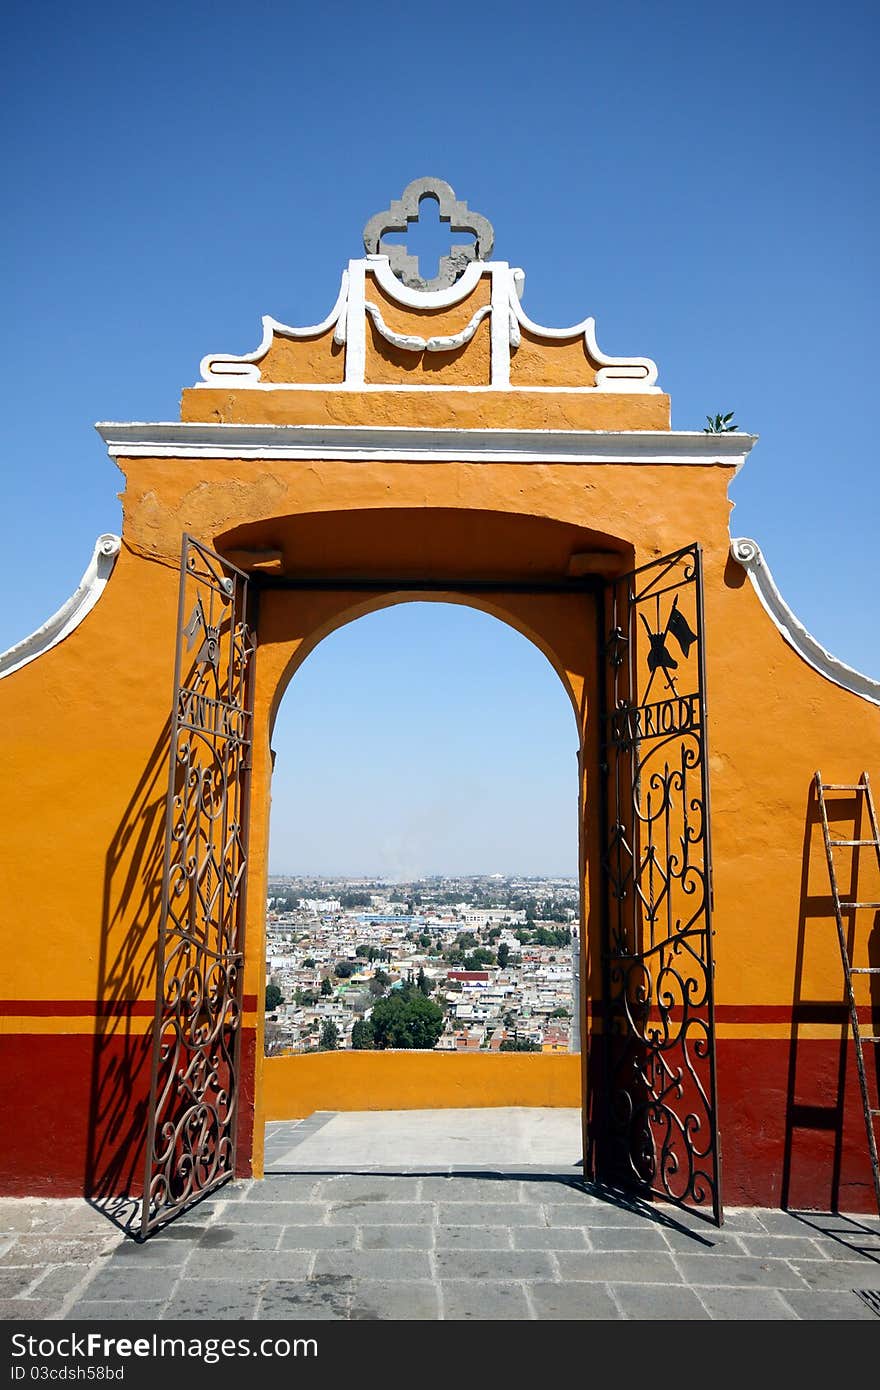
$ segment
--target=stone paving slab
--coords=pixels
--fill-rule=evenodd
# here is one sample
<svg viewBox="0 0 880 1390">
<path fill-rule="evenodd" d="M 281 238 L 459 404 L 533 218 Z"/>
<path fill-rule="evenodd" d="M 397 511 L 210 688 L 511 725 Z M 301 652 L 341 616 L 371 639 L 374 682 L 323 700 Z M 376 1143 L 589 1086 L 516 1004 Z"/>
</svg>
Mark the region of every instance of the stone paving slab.
<svg viewBox="0 0 880 1390">
<path fill-rule="evenodd" d="M 460 1250 L 475 1251 L 509 1251 L 511 1247 L 511 1228 L 507 1226 L 493 1226 L 465 1225 L 457 1226 L 447 1225 L 438 1227 L 434 1233 L 433 1247 L 439 1251 L 455 1251 Z M 529 1248 L 547 1248 L 545 1247 L 525 1247 Z"/>
<path fill-rule="evenodd" d="M 514 1202 L 485 1204 L 477 1202 L 462 1202 L 450 1203 L 442 1202 L 437 1205 L 438 1224 L 444 1226 L 458 1226 L 467 1224 L 485 1226 L 490 1224 L 494 1226 L 503 1225 L 510 1226 L 543 1224 L 541 1209 Z"/>
<path fill-rule="evenodd" d="M 686 1282 L 694 1286 L 732 1287 L 755 1286 L 780 1289 L 802 1289 L 808 1286 L 792 1264 L 782 1259 L 770 1259 L 762 1260 L 751 1257 L 722 1254 L 710 1259 L 703 1256 L 677 1255 L 677 1263 Z"/>
<path fill-rule="evenodd" d="M 396 1177 L 361 1175 L 341 1175 L 317 1180 L 312 1199 L 335 1203 L 348 1200 L 362 1203 L 368 1201 L 416 1201 L 422 1194 L 423 1179 L 419 1177 Z M 265 1181 L 268 1187 L 273 1188 L 276 1180 L 270 1177 Z"/>
<path fill-rule="evenodd" d="M 420 1251 L 378 1251 L 350 1250 L 346 1251 L 320 1251 L 314 1257 L 313 1273 L 319 1276 L 323 1274 L 338 1275 L 365 1280 L 404 1278 L 408 1280 L 431 1280 L 432 1270 L 428 1254 Z"/>
<path fill-rule="evenodd" d="M 192 1277 L 181 1281 L 167 1305 L 162 1318 L 169 1320 L 254 1320 L 258 1316 L 259 1304 L 265 1285 L 262 1279 L 244 1279 L 229 1283 Z"/>
<path fill-rule="evenodd" d="M 829 1258 L 816 1242 L 803 1235 L 781 1235 L 751 1236 L 746 1234 L 739 1237 L 739 1242 L 745 1254 L 762 1258 L 771 1257 L 787 1259 L 822 1260 Z"/>
<path fill-rule="evenodd" d="M 512 1227 L 510 1233 L 514 1250 L 582 1250 L 586 1248 L 587 1237 L 585 1229 L 580 1227 L 558 1228 L 553 1229 L 543 1226 Z M 438 1231 L 438 1245 L 440 1239 Z"/>
<path fill-rule="evenodd" d="M 414 1283 L 401 1280 L 379 1280 L 360 1283 L 352 1296 L 350 1316 L 352 1320 L 372 1319 L 415 1320 L 438 1320 L 441 1315 L 440 1289 L 430 1283 Z"/>
<path fill-rule="evenodd" d="M 58 1304 L 56 1300 L 42 1300 L 23 1297 L 15 1298 L 0 1298 L 0 1320 L 9 1321 L 27 1321 L 34 1320 L 39 1321 L 56 1317 Z"/>
<path fill-rule="evenodd" d="M 802 1285 L 812 1289 L 829 1291 L 862 1288 L 880 1289 L 880 1269 L 873 1261 L 861 1260 L 841 1260 L 814 1262 L 795 1260 L 791 1266 L 802 1281 Z"/>
<path fill-rule="evenodd" d="M 330 1224 L 379 1225 L 385 1226 L 397 1224 L 406 1225 L 431 1222 L 433 1218 L 433 1208 L 429 1203 L 386 1201 L 365 1203 L 356 1201 L 344 1201 L 329 1207 L 328 1220 Z"/>
<path fill-rule="evenodd" d="M 280 1229 L 280 1244 L 277 1248 L 285 1250 L 317 1251 L 354 1249 L 359 1243 L 366 1247 L 365 1232 L 355 1226 L 295 1225 Z M 392 1244 L 373 1248 L 426 1248 L 417 1244 L 396 1244 L 391 1236 Z M 423 1239 L 430 1239 L 431 1232 L 422 1228 L 415 1228 L 417 1234 Z M 387 1231 L 380 1229 L 379 1234 L 386 1235 L 399 1229 L 404 1233 L 414 1228 L 392 1228 Z"/>
<path fill-rule="evenodd" d="M 472 1283 L 440 1283 L 444 1318 L 452 1320 L 532 1320 L 533 1314 L 525 1289 L 521 1284 L 481 1280 L 476 1288 Z"/>
<path fill-rule="evenodd" d="M 659 1285 L 680 1284 L 683 1278 L 670 1254 L 657 1252 L 575 1252 L 567 1251 L 556 1254 L 562 1280 Z"/>
<path fill-rule="evenodd" d="M 279 1222 L 280 1215 L 283 1211 L 283 1224 L 288 1225 L 295 1224 L 312 1225 L 325 1221 L 330 1207 L 325 1203 L 295 1200 L 283 1203 L 258 1201 L 234 1203 L 224 1207 L 219 1205 L 215 1210 L 222 1211 L 225 1223 L 266 1225 Z"/>
<path fill-rule="evenodd" d="M 273 1283 L 264 1287 L 257 1315 L 260 1321 L 321 1320 L 351 1320 L 352 1290 L 347 1280 L 336 1286 L 313 1280 L 306 1284 Z"/>
<path fill-rule="evenodd" d="M 621 1284 L 612 1284 L 609 1291 L 613 1299 L 618 1302 L 625 1318 L 631 1320 L 708 1320 L 710 1315 L 705 1306 L 694 1290 L 686 1287 L 669 1287 L 631 1283 Z"/>
<path fill-rule="evenodd" d="M 735 1288 L 712 1289 L 703 1287 L 696 1292 L 713 1320 L 793 1320 L 798 1318 L 791 1305 L 791 1298 L 799 1296 L 788 1291 L 783 1295 L 773 1289 Z"/>
<path fill-rule="evenodd" d="M 104 1215 L 83 1202 L 19 1199 L 0 1200 L 0 1319 L 311 1320 L 877 1320 L 852 1290 L 880 1288 L 880 1223 L 872 1216 L 734 1209 L 721 1232 L 694 1213 L 625 1199 L 566 1175 L 520 1164 L 506 1171 L 475 1166 L 463 1171 L 292 1173 L 227 1184 L 142 1245 L 127 1239 Z"/>
<path fill-rule="evenodd" d="M 377 1226 L 367 1226 L 360 1229 L 359 1242 L 361 1248 L 367 1250 L 429 1250 L 434 1247 L 435 1237 L 435 1228 L 429 1225 L 413 1226 L 392 1225 L 387 1227 Z"/>
<path fill-rule="evenodd" d="M 528 1287 L 528 1297 L 536 1318 L 542 1320 L 619 1320 L 622 1316 L 621 1308 L 604 1284 L 568 1283 L 562 1281 L 554 1283 L 534 1283 Z"/>
<path fill-rule="evenodd" d="M 804 1292 L 786 1292 L 785 1298 L 800 1320 L 861 1320 L 877 1322 L 877 1316 L 851 1291 L 830 1293 Z"/>
<path fill-rule="evenodd" d="M 211 1281 L 243 1281 L 277 1279 L 305 1279 L 311 1271 L 312 1262 L 315 1257 L 310 1251 L 251 1251 L 227 1247 L 221 1251 L 208 1251 L 198 1248 L 190 1255 L 180 1281 L 185 1284 L 191 1279 Z"/>
<path fill-rule="evenodd" d="M 663 1230 L 653 1225 L 646 1224 L 642 1226 L 630 1228 L 606 1227 L 581 1228 L 583 1236 L 587 1240 L 592 1251 L 616 1251 L 620 1252 L 661 1251 L 667 1253 L 669 1248 Z"/>
<path fill-rule="evenodd" d="M 464 1280 L 484 1282 L 494 1280 L 507 1282 L 545 1280 L 554 1278 L 557 1272 L 554 1258 L 549 1251 L 515 1251 L 490 1249 L 481 1251 L 455 1250 L 440 1250 L 434 1257 L 437 1270 L 442 1282 Z"/>
<path fill-rule="evenodd" d="M 77 1303 L 74 1316 L 77 1321 L 93 1321 L 101 1323 L 120 1321 L 157 1321 L 171 1315 L 166 1313 L 166 1299 L 134 1301 L 121 1299 L 119 1300 L 89 1300 Z"/>
</svg>

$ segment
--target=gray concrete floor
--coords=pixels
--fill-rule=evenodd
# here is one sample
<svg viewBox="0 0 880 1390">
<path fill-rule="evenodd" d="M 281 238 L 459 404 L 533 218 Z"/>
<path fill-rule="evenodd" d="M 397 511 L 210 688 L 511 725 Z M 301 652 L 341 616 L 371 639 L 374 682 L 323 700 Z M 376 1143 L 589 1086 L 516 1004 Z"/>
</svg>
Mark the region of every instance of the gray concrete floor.
<svg viewBox="0 0 880 1390">
<path fill-rule="evenodd" d="M 580 1182 L 580 1116 L 574 1111 L 479 1110 L 325 1115 L 267 1127 L 267 1178 L 230 1183 L 140 1246 L 82 1201 L 0 1200 L 0 1317 L 30 1320 L 357 1320 L 876 1319 L 870 1301 L 857 1292 L 880 1291 L 880 1219 L 875 1215 L 839 1215 L 746 1208 L 729 1210 L 721 1232 L 692 1213 L 627 1200 Z"/>
</svg>

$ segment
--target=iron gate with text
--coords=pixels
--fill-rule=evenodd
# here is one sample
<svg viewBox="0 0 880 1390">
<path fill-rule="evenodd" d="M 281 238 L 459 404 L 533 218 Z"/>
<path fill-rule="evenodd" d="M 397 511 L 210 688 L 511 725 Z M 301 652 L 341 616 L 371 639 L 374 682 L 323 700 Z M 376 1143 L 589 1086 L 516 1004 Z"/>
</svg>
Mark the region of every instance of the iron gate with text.
<svg viewBox="0 0 880 1390">
<path fill-rule="evenodd" d="M 702 556 L 696 543 L 606 584 L 604 599 L 604 653 L 606 706 L 603 716 L 603 769 L 606 797 L 604 991 L 604 1123 L 598 1151 L 598 1173 L 603 1179 L 648 1191 L 675 1203 L 711 1208 L 715 1221 L 722 1219 L 716 1091 L 712 943 L 712 884 L 706 730 Z"/>
</svg>

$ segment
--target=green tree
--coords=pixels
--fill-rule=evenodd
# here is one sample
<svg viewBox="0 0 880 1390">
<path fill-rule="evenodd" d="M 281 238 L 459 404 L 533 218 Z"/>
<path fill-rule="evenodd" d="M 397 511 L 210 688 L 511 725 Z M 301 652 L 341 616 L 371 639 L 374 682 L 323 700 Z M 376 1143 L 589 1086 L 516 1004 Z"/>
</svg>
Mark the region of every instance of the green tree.
<svg viewBox="0 0 880 1390">
<path fill-rule="evenodd" d="M 541 1046 L 537 1043 L 527 1038 L 513 1037 L 515 1038 L 502 1040 L 500 1047 L 500 1052 L 516 1052 L 537 1053 L 542 1051 Z"/>
<path fill-rule="evenodd" d="M 326 977 L 322 979 L 320 990 L 321 996 L 328 997 L 332 995 L 333 991 L 333 987 L 330 978 Z"/>
<path fill-rule="evenodd" d="M 481 947 L 478 948 L 465 957 L 463 964 L 465 969 L 469 971 L 479 971 L 484 970 L 487 966 L 495 963 L 495 955 L 492 951 Z"/>
<path fill-rule="evenodd" d="M 431 1049 L 436 1043 L 443 1028 L 443 1015 L 441 1009 L 417 990 L 411 994 L 404 990 L 394 990 L 391 995 L 378 1001 L 373 1009 L 371 1020 L 376 1048 Z"/>
<path fill-rule="evenodd" d="M 503 942 L 498 946 L 497 960 L 498 966 L 502 969 L 507 967 L 510 952 L 508 944 Z"/>
<path fill-rule="evenodd" d="M 371 903 L 371 899 L 369 893 L 362 891 L 350 891 L 340 894 L 340 903 L 343 908 L 351 908 L 360 906 L 369 907 Z"/>
<path fill-rule="evenodd" d="M 354 1023 L 351 1038 L 352 1050 L 373 1050 L 375 1046 L 373 1025 L 369 1020 L 359 1020 Z"/>
<path fill-rule="evenodd" d="M 418 990 L 425 996 L 430 995 L 430 986 L 427 980 L 424 969 L 420 966 L 417 976 L 416 982 Z"/>
<path fill-rule="evenodd" d="M 375 970 L 373 978 L 383 986 L 383 988 L 391 984 L 391 975 L 380 968 Z"/>
<path fill-rule="evenodd" d="M 375 975 L 369 982 L 368 987 L 370 995 L 374 997 L 381 997 L 385 991 L 385 985 Z"/>
<path fill-rule="evenodd" d="M 368 958 L 371 948 L 365 944 L 359 944 L 356 948 L 356 956 L 360 958 Z"/>
<path fill-rule="evenodd" d="M 423 933 L 419 936 L 418 940 L 421 947 L 426 950 L 431 947 L 431 937 L 427 934 Z"/>
<path fill-rule="evenodd" d="M 275 984 L 270 982 L 266 987 L 265 1006 L 267 1012 L 272 1012 L 276 1010 L 278 1006 L 284 1002 L 284 997 L 279 987 Z"/>
<path fill-rule="evenodd" d="M 355 972 L 355 967 L 352 963 L 345 961 L 337 961 L 334 968 L 334 973 L 337 978 L 350 978 Z"/>
<path fill-rule="evenodd" d="M 310 969 L 316 967 L 316 962 L 315 958 L 311 957 L 306 957 L 303 962 L 303 968 Z"/>
<path fill-rule="evenodd" d="M 331 1020 L 325 1020 L 321 1029 L 319 1044 L 319 1050 L 337 1050 L 339 1042 L 339 1031 L 335 1023 Z"/>
</svg>

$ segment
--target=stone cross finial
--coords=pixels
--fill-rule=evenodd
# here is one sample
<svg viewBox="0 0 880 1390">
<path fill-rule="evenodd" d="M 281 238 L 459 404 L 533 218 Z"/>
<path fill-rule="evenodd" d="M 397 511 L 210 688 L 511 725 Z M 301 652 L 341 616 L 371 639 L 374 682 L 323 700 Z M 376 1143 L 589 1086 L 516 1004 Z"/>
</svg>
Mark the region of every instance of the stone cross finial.
<svg viewBox="0 0 880 1390">
<path fill-rule="evenodd" d="M 392 200 L 389 208 L 371 217 L 364 228 L 363 238 L 366 254 L 388 254 L 390 269 L 406 285 L 416 290 L 431 291 L 453 285 L 472 261 L 489 259 L 494 245 L 494 230 L 488 219 L 469 210 L 466 202 L 457 200 L 451 186 L 443 180 L 425 177 L 412 181 L 404 190 L 400 199 Z M 427 196 L 438 201 L 440 221 L 451 223 L 451 231 L 472 233 L 476 239 L 473 246 L 452 246 L 448 255 L 440 257 L 439 273 L 430 280 L 420 275 L 418 257 L 409 254 L 405 245 L 382 244 L 382 237 L 389 232 L 406 232 L 409 223 L 418 222 L 421 202 Z"/>
</svg>

